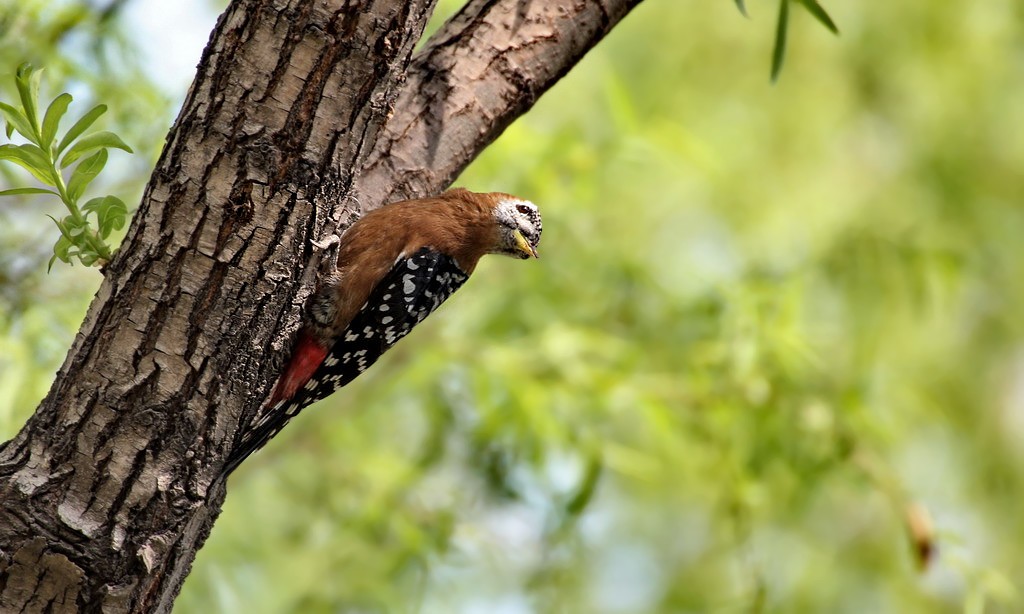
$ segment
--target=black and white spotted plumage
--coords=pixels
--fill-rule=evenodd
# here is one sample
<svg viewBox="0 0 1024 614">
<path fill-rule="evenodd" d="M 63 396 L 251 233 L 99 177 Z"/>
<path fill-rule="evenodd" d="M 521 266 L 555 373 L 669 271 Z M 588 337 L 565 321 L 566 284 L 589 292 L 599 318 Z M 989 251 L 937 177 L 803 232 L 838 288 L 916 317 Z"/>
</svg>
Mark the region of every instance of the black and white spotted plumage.
<svg viewBox="0 0 1024 614">
<path fill-rule="evenodd" d="M 537 249 L 543 227 L 538 207 L 529 201 L 501 192 L 478 193 L 455 187 L 435 196 L 394 202 L 369 211 L 348 227 L 339 239 L 335 267 L 308 305 L 307 316 L 268 398 L 254 418 L 240 427 L 224 469 L 226 475 L 282 429 L 302 408 L 333 393 L 370 367 L 378 358 L 463 284 L 485 254 L 497 254 L 525 260 L 539 257 Z"/>
<path fill-rule="evenodd" d="M 291 398 L 284 399 L 266 410 L 248 430 L 233 452 L 227 468 L 229 472 L 274 436 L 305 407 L 328 396 L 354 379 L 375 363 L 380 356 L 406 335 L 449 297 L 468 279 L 468 275 L 459 268 L 453 258 L 426 246 L 410 256 L 399 258 L 388 273 L 375 287 L 366 303 L 330 348 L 323 362 L 304 386 Z"/>
</svg>

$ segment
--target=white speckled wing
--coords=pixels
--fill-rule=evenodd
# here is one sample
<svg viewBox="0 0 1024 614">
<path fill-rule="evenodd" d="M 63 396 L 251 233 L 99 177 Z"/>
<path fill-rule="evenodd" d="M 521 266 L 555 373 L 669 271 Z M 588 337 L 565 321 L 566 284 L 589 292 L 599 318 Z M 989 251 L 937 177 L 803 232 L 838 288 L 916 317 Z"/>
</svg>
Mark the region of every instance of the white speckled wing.
<svg viewBox="0 0 1024 614">
<path fill-rule="evenodd" d="M 246 434 L 232 455 L 229 467 L 234 468 L 246 457 L 260 448 L 285 426 L 289 420 L 305 407 L 328 396 L 354 379 L 372 365 L 386 351 L 407 334 L 459 288 L 468 278 L 451 257 L 429 248 L 422 248 L 413 255 L 397 260 L 389 272 L 371 293 L 367 302 L 330 349 L 324 361 L 303 388 L 290 398 L 269 409 Z"/>
</svg>

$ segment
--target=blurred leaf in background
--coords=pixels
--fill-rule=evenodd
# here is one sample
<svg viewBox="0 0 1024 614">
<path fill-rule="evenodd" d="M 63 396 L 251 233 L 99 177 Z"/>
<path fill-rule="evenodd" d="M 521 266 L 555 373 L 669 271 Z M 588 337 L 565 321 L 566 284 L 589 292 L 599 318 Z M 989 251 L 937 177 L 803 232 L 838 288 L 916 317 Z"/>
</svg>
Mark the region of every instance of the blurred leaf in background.
<svg viewBox="0 0 1024 614">
<path fill-rule="evenodd" d="M 941 7 L 925 0 L 872 4 L 826 3 L 843 36 L 837 39 L 805 10 L 791 10 L 785 78 L 771 87 L 763 71 L 774 41 L 777 2 L 745 2 L 749 21 L 738 16 L 735 2 L 681 3 L 646 1 L 523 119 L 512 126 L 458 181 L 462 186 L 516 192 L 540 204 L 545 214 L 544 258 L 525 267 L 487 258 L 471 283 L 360 380 L 301 417 L 233 476 L 225 508 L 177 603 L 176 612 L 267 612 L 412 611 L 443 612 L 1015 612 L 1023 608 L 1024 327 L 1024 104 L 1024 4 L 1009 0 Z M 35 335 L 62 351 L 45 318 L 73 331 L 81 316 L 31 298 Z M 41 347 L 25 346 L 0 371 L 49 380 L 27 356 Z M 938 551 L 922 561 L 918 539 L 930 532 Z M 34 406 L 43 389 L 15 400 L 22 417 Z M 21 270 L 5 261 L 3 275 Z"/>
</svg>

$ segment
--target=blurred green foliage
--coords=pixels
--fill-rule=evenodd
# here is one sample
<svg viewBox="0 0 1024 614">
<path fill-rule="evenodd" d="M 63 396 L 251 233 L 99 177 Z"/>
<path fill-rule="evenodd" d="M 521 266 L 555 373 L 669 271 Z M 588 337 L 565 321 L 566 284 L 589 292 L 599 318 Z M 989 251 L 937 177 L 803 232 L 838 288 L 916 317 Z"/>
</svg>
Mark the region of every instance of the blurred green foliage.
<svg viewBox="0 0 1024 614">
<path fill-rule="evenodd" d="M 745 21 L 731 2 L 689 3 L 648 0 L 468 170 L 458 184 L 517 193 L 540 204 L 546 221 L 539 262 L 486 258 L 471 282 L 360 380 L 303 415 L 233 476 L 224 510 L 177 603 L 177 612 L 722 612 L 1011 612 L 1023 610 L 1024 362 L 1024 5 L 1014 0 L 942 6 L 926 0 L 865 4 L 830 2 L 827 8 L 844 33 L 838 40 L 803 11 L 792 11 L 785 78 L 770 86 L 763 67 L 772 50 L 777 3 L 750 1 Z M 4 331 L 0 379 L 50 377 L 81 316 L 38 300 L 23 300 L 24 313 Z M 907 514 L 916 505 L 931 512 L 938 553 L 926 565 L 914 556 Z M 0 399 L 0 433 L 11 435 L 43 392 Z"/>
</svg>

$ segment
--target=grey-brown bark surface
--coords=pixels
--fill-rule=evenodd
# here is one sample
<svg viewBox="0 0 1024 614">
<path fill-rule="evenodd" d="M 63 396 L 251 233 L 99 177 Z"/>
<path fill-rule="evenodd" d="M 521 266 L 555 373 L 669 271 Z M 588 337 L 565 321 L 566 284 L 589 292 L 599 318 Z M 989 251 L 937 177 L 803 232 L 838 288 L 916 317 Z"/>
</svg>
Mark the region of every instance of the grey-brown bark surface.
<svg viewBox="0 0 1024 614">
<path fill-rule="evenodd" d="M 433 39 L 409 68 L 409 82 L 395 103 L 409 58 L 435 0 L 235 0 L 222 16 L 123 245 L 114 260 L 50 392 L 21 432 L 0 450 L 0 612 L 167 612 L 225 497 L 220 471 L 225 455 L 267 395 L 316 276 L 318 258 L 310 243 L 342 227 L 359 210 L 401 196 L 438 191 L 640 0 L 474 0 Z"/>
<path fill-rule="evenodd" d="M 446 187 L 477 155 L 523 113 L 635 7 L 640 0 L 471 0 L 415 57 L 390 120 L 356 182 L 356 193 L 361 203 L 383 203 L 429 195 Z"/>
</svg>

